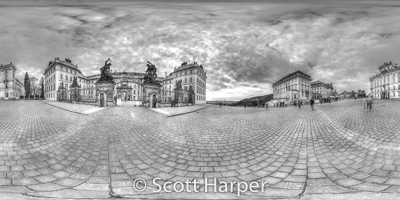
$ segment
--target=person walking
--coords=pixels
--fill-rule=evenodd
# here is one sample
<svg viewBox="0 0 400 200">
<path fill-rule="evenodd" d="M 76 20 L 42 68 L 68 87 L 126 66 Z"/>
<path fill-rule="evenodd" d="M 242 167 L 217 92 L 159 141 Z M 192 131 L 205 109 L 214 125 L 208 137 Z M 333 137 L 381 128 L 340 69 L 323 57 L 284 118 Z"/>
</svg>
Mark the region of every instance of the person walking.
<svg viewBox="0 0 400 200">
<path fill-rule="evenodd" d="M 310 100 L 310 104 L 311 106 L 313 112 L 314 110 L 314 99 L 312 99 Z"/>
<path fill-rule="evenodd" d="M 373 97 L 372 95 L 371 95 L 368 101 L 368 106 L 367 111 L 372 111 Z"/>
<path fill-rule="evenodd" d="M 301 107 L 301 102 L 302 101 L 298 100 L 298 104 L 299 110 Z"/>
<path fill-rule="evenodd" d="M 364 98 L 363 105 L 364 111 L 368 111 L 369 105 L 369 95 L 365 100 Z"/>
<path fill-rule="evenodd" d="M 244 108 L 246 109 L 247 105 L 248 104 L 244 104 Z"/>
</svg>

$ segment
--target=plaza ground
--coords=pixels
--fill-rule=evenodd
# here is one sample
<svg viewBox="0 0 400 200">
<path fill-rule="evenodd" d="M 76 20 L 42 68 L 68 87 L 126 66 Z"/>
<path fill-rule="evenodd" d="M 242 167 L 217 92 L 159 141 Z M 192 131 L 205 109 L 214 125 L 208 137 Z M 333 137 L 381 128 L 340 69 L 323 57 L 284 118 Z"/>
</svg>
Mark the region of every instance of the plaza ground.
<svg viewBox="0 0 400 200">
<path fill-rule="evenodd" d="M 400 101 L 392 100 L 377 100 L 373 112 L 364 112 L 362 101 L 347 101 L 318 105 L 315 112 L 309 107 L 260 108 L 226 107 L 213 106 L 191 113 L 168 118 L 164 115 L 142 107 L 114 107 L 101 110 L 88 115 L 79 114 L 52 106 L 40 101 L 19 101 L 0 101 L 0 198 L 14 198 L 31 199 L 52 197 L 57 198 L 111 198 L 115 197 L 130 198 L 240 198 L 244 199 L 255 198 L 354 199 L 398 198 L 400 193 Z M 205 193 L 204 178 L 216 178 L 221 182 L 267 182 L 264 192 L 244 192 L 238 197 L 236 193 Z M 162 183 L 191 181 L 196 180 L 200 183 L 197 187 L 199 193 L 180 193 L 152 192 L 157 187 L 151 182 L 155 178 L 160 178 Z M 147 187 L 143 192 L 135 191 L 132 185 L 139 177 L 147 182 Z"/>
</svg>

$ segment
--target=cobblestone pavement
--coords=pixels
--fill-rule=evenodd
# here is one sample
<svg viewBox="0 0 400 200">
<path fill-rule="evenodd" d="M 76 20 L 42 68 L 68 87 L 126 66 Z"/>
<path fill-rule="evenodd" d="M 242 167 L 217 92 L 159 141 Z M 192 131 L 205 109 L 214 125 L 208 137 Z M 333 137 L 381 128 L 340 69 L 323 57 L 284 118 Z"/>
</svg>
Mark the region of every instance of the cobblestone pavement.
<svg viewBox="0 0 400 200">
<path fill-rule="evenodd" d="M 93 105 L 81 104 L 76 104 L 65 102 L 47 101 L 42 101 L 48 104 L 65 110 L 78 113 L 85 114 L 90 114 L 94 112 L 100 111 L 101 110 L 105 108 L 103 108 L 97 107 Z"/>
<path fill-rule="evenodd" d="M 69 112 L 35 101 L 5 101 L 0 103 L 0 192 L 4 196 L 26 197 L 85 198 L 134 197 L 193 198 L 238 198 L 235 191 L 231 193 L 205 193 L 204 178 L 218 178 L 218 188 L 223 181 L 267 182 L 264 193 L 260 192 L 256 193 L 245 192 L 239 197 L 244 199 L 264 197 L 323 199 L 323 195 L 339 194 L 333 197 L 363 196 L 367 198 L 381 194 L 386 197 L 394 197 L 400 193 L 400 165 L 399 138 L 400 102 L 394 100 L 376 101 L 373 112 L 365 112 L 361 101 L 316 105 L 316 111 L 311 111 L 310 106 L 261 109 L 216 106 L 196 112 L 167 119 L 161 114 L 142 108 L 115 107 L 96 112 L 89 116 Z M 157 177 L 161 179 L 160 183 L 194 180 L 199 182 L 197 189 L 203 193 L 154 193 L 153 189 L 157 188 L 152 179 Z M 146 180 L 148 188 L 144 191 L 138 192 L 133 189 L 132 182 L 139 178 Z"/>
<path fill-rule="evenodd" d="M 149 109 L 168 116 L 174 116 L 189 113 L 197 111 L 205 108 L 210 106 L 212 105 L 192 105 L 194 106 L 190 106 L 172 107 L 152 108 Z"/>
</svg>

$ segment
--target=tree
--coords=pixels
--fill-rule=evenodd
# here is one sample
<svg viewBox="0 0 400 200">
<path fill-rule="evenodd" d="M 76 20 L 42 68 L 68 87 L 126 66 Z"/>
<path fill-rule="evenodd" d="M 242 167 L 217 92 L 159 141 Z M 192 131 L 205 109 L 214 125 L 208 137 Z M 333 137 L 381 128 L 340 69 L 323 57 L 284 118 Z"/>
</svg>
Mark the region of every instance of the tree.
<svg viewBox="0 0 400 200">
<path fill-rule="evenodd" d="M 41 88 L 41 98 L 44 98 L 44 78 L 42 77 L 40 82 Z"/>
<path fill-rule="evenodd" d="M 25 99 L 27 95 L 29 98 L 30 96 L 29 97 L 30 93 L 30 84 L 28 72 L 26 72 L 24 81 L 25 95 Z"/>
<path fill-rule="evenodd" d="M 34 77 L 30 77 L 29 80 L 30 84 L 30 88 L 31 96 L 32 94 L 35 99 L 36 97 L 36 96 L 40 95 L 40 86 L 39 81 L 38 79 Z"/>
</svg>

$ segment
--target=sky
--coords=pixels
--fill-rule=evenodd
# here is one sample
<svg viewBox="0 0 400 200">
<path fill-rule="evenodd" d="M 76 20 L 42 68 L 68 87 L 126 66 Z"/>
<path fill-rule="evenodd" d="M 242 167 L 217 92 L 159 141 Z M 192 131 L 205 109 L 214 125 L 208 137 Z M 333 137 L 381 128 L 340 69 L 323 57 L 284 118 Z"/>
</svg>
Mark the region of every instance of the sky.
<svg viewBox="0 0 400 200">
<path fill-rule="evenodd" d="M 145 72 L 147 60 L 156 65 L 160 76 L 171 72 L 183 62 L 196 62 L 204 67 L 207 74 L 207 100 L 235 100 L 272 93 L 272 84 L 289 73 L 299 70 L 312 76 L 313 80 L 331 83 L 338 92 L 362 89 L 369 93 L 369 77 L 378 73 L 378 67 L 386 62 L 400 63 L 400 5 L 399 1 L 339 0 L 292 0 L 214 1 L 208 0 L 196 1 L 192 0 L 156 1 L 100 1 L 80 0 L 64 1 L 0 1 L 0 64 L 12 63 L 17 67 L 17 78 L 22 81 L 25 73 L 38 78 L 42 76 L 48 63 L 56 57 L 61 59 L 70 58 L 86 76 L 100 73 L 99 69 L 107 59 L 111 59 L 113 71 L 126 71 Z"/>
</svg>

